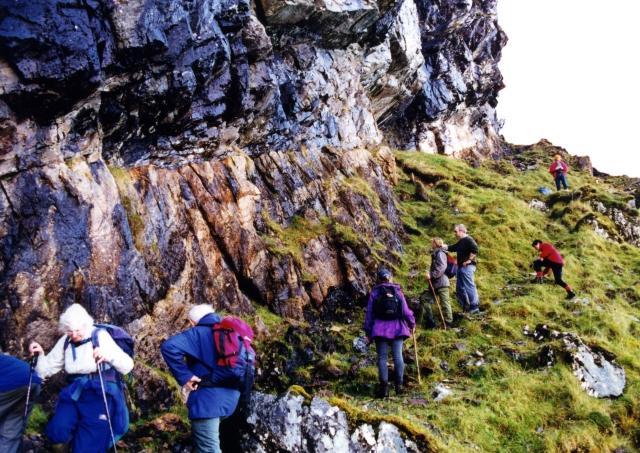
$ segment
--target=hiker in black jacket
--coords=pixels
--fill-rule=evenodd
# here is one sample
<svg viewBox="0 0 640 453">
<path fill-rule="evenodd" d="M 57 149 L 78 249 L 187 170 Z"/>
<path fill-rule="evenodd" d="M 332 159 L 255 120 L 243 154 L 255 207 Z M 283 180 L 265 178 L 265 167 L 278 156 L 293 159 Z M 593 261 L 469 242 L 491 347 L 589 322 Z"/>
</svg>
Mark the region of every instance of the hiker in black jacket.
<svg viewBox="0 0 640 453">
<path fill-rule="evenodd" d="M 477 245 L 474 239 L 467 235 L 467 228 L 462 224 L 454 226 L 454 233 L 459 240 L 457 243 L 449 246 L 448 251 L 457 253 L 457 260 L 458 270 L 456 276 L 456 295 L 464 311 L 471 314 L 475 314 L 479 313 L 479 299 L 476 286 L 474 280 L 474 276 L 476 268 L 476 257 L 479 250 Z"/>
</svg>

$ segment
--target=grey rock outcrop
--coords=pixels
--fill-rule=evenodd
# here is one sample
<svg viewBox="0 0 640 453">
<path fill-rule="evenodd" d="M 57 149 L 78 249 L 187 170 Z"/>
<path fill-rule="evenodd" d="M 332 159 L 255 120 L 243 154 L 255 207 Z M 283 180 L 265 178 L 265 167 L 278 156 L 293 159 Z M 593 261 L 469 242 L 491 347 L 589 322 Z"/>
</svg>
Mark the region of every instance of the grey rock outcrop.
<svg viewBox="0 0 640 453">
<path fill-rule="evenodd" d="M 586 345 L 577 334 L 552 330 L 545 325 L 539 324 L 533 333 L 528 326 L 524 326 L 523 331 L 524 335 L 533 337 L 537 342 L 558 340 L 561 344 L 561 350 L 565 359 L 572 365 L 573 373 L 580 382 L 582 388 L 591 396 L 601 398 L 622 396 L 626 382 L 626 374 L 624 368 L 615 362 L 615 354 L 600 347 Z M 536 360 L 541 366 L 543 362 L 553 363 L 553 351 L 545 346 Z"/>
<path fill-rule="evenodd" d="M 416 442 L 403 439 L 397 427 L 382 421 L 377 430 L 368 424 L 360 424 L 351 432 L 348 425 L 345 413 L 320 398 L 313 398 L 308 405 L 304 404 L 304 397 L 287 393 L 279 397 L 254 392 L 252 406 L 247 417 L 247 429 L 243 429 L 243 438 L 241 442 L 241 451 L 250 452 L 260 451 L 265 452 L 273 451 L 309 453 L 313 452 L 364 453 L 383 452 L 392 453 L 419 452 Z"/>
<path fill-rule="evenodd" d="M 399 148 L 413 148 L 426 152 L 472 158 L 477 158 L 483 155 L 498 155 L 502 153 L 498 134 L 502 125 L 495 112 L 498 93 L 504 86 L 498 66 L 502 49 L 507 41 L 507 36 L 497 23 L 497 0 L 479 2 L 463 1 L 417 2 L 418 15 L 421 23 L 422 54 L 425 58 L 425 70 L 427 81 L 397 124 L 390 126 L 387 132 L 395 137 L 395 146 Z"/>
<path fill-rule="evenodd" d="M 615 363 L 615 354 L 600 348 L 588 347 L 577 335 L 568 333 L 556 335 L 563 341 L 565 351 L 572 360 L 573 373 L 579 380 L 582 388 L 590 395 L 598 398 L 617 397 L 622 395 L 626 384 L 626 375 L 623 367 Z"/>
<path fill-rule="evenodd" d="M 637 217 L 633 217 L 629 215 L 624 211 L 613 206 L 606 206 L 601 202 L 593 201 L 591 204 L 594 210 L 602 214 L 612 220 L 616 228 L 615 232 L 608 231 L 604 228 L 600 227 L 598 221 L 594 219 L 589 219 L 588 223 L 593 227 L 595 233 L 605 238 L 617 240 L 616 234 L 620 236 L 626 242 L 640 248 L 640 222 Z"/>
</svg>

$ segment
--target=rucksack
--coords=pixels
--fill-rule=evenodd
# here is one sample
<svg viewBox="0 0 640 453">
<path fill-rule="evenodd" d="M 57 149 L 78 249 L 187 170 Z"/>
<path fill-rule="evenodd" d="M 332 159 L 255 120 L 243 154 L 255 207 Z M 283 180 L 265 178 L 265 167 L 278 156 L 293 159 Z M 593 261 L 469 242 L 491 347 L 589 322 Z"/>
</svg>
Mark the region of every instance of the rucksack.
<svg viewBox="0 0 640 453">
<path fill-rule="evenodd" d="M 212 327 L 215 345 L 218 355 L 217 366 L 211 374 L 211 386 L 228 388 L 238 390 L 248 399 L 253 383 L 256 354 L 251 345 L 254 335 L 253 331 L 249 325 L 239 318 L 228 317 Z"/>
<path fill-rule="evenodd" d="M 402 303 L 397 294 L 394 286 L 383 286 L 385 285 L 379 287 L 378 292 L 374 298 L 373 303 L 373 311 L 376 319 L 385 320 L 391 320 L 402 319 L 403 315 L 402 308 Z"/>
<path fill-rule="evenodd" d="M 100 330 L 106 331 L 112 338 L 118 347 L 133 359 L 134 359 L 134 350 L 135 342 L 132 337 L 128 334 L 120 327 L 108 324 L 92 324 L 96 329 L 93 330 L 91 337 L 91 341 L 94 348 L 100 347 L 99 346 L 98 334 Z M 115 374 L 115 381 L 121 389 L 124 388 L 124 380 L 122 374 L 116 370 L 112 369 Z M 132 372 L 129 372 L 126 377 L 127 382 L 131 383 L 133 379 Z M 64 346 L 65 351 L 71 342 L 70 338 L 67 336 Z"/>
<path fill-rule="evenodd" d="M 456 276 L 457 270 L 458 268 L 456 260 L 453 256 L 447 253 L 446 252 L 447 266 L 444 272 L 444 273 L 448 278 L 452 278 Z"/>
</svg>

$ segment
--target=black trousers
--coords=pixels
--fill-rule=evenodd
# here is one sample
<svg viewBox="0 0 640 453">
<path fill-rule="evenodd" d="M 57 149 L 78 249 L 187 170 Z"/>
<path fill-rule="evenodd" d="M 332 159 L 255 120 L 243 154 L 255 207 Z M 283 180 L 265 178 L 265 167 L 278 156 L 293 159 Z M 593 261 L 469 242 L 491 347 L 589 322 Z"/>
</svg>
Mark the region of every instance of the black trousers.
<svg viewBox="0 0 640 453">
<path fill-rule="evenodd" d="M 537 272 L 541 272 L 543 267 L 546 268 L 551 268 L 553 273 L 556 284 L 565 288 L 568 286 L 564 281 L 562 277 L 563 268 L 563 264 L 558 263 L 548 260 L 547 258 L 541 259 L 537 258 L 532 265 Z"/>
<path fill-rule="evenodd" d="M 3 453 L 18 453 L 21 438 L 23 434 L 22 429 L 26 400 L 27 389 L 28 385 L 23 386 L 6 392 L 0 392 L 0 451 Z M 27 417 L 29 417 L 40 391 L 40 383 L 33 383 L 31 389 L 30 398 Z"/>
</svg>

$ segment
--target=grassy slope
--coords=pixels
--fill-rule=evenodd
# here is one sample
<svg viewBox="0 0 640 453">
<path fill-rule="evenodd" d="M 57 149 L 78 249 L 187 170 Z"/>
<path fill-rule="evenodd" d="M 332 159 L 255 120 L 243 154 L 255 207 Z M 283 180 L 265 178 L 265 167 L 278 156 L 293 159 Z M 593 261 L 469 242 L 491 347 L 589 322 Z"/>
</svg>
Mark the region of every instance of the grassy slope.
<svg viewBox="0 0 640 453">
<path fill-rule="evenodd" d="M 518 173 L 510 163 L 484 162 L 480 168 L 472 168 L 464 162 L 415 152 L 395 152 L 400 167 L 397 195 L 414 200 L 415 189 L 407 174 L 413 173 L 426 184 L 430 202 L 410 201 L 400 203 L 409 238 L 400 267 L 395 269 L 395 279 L 408 295 L 418 296 L 428 285 L 422 274 L 429 266 L 429 238 L 439 236 L 451 244 L 455 239 L 452 232 L 454 224 L 464 223 L 481 248 L 476 279 L 485 315 L 477 321 L 457 320 L 458 331 L 430 331 L 418 329 L 419 358 L 421 365 L 433 369 L 432 375 L 423 376 L 421 385 L 411 381 L 409 396 L 381 401 L 372 398 L 378 370 L 373 365 L 360 369 L 354 377 L 331 378 L 325 371 L 333 366 L 347 372 L 354 360 L 363 357 L 350 349 L 352 339 L 362 334 L 363 313 L 357 313 L 353 325 L 334 325 L 330 331 L 343 339 L 344 351 L 328 355 L 313 365 L 298 369 L 297 375 L 331 380 L 330 388 L 319 393 L 347 411 L 351 422 L 358 421 L 376 424 L 385 419 L 399 425 L 402 431 L 427 442 L 434 451 L 471 451 L 472 444 L 486 452 L 608 452 L 623 444 L 630 452 L 640 440 L 640 390 L 639 325 L 630 316 L 640 317 L 640 289 L 636 280 L 640 272 L 640 249 L 597 237 L 587 225 L 576 228 L 586 216 L 596 218 L 601 226 L 611 227 L 611 222 L 594 212 L 585 200 L 559 200 L 548 214 L 528 209 L 531 198 L 544 199 L 536 188 L 554 185 L 544 163 L 536 170 Z M 587 343 L 596 344 L 614 352 L 628 375 L 624 395 L 616 400 L 591 398 L 582 391 L 569 366 L 561 362 L 545 370 L 528 369 L 502 352 L 507 343 L 510 349 L 525 353 L 535 352 L 540 346 L 521 334 L 525 323 L 532 327 L 542 322 L 557 330 L 577 332 Z M 564 290 L 552 284 L 530 285 L 531 261 L 538 255 L 530 244 L 535 237 L 555 244 L 565 258 L 565 280 L 590 304 L 585 306 L 564 302 Z M 625 203 L 624 197 L 612 194 L 616 190 L 586 173 L 571 172 L 567 175 L 574 199 L 577 191 L 610 205 Z M 336 229 L 331 219 L 324 219 L 318 231 L 294 223 L 291 229 L 273 231 L 282 242 L 275 245 L 295 256 L 306 238 Z M 258 306 L 258 312 L 272 333 L 272 338 L 256 346 L 263 355 L 288 329 L 284 320 Z M 446 379 L 454 394 L 446 400 L 423 407 L 411 401 L 429 397 L 434 386 Z M 459 367 L 458 362 L 477 350 L 482 352 L 489 365 L 478 367 Z M 549 150 L 535 147 L 524 157 L 549 161 Z M 31 430 L 42 428 L 45 418 L 35 416 L 30 421 Z M 454 343 L 466 344 L 467 352 L 451 351 Z M 440 438 L 428 428 L 429 424 L 437 426 L 444 436 Z M 446 360 L 452 371 L 444 373 L 438 365 Z M 415 378 L 415 364 L 407 363 L 407 373 Z M 451 291 L 454 312 L 460 309 Z M 367 355 L 375 359 L 373 348 Z M 526 346 L 513 345 L 525 340 Z M 409 340 L 404 347 L 413 348 Z"/>
<path fill-rule="evenodd" d="M 580 189 L 588 198 L 623 204 L 624 198 L 612 194 L 615 190 L 587 173 L 572 172 L 567 175 L 572 191 L 566 201 L 558 200 L 549 214 L 527 208 L 531 198 L 544 199 L 536 188 L 554 185 L 544 162 L 535 170 L 518 173 L 510 163 L 486 162 L 474 169 L 464 162 L 415 152 L 395 152 L 402 170 L 396 192 L 400 197 L 414 194 L 415 189 L 407 174 L 412 173 L 425 182 L 431 202 L 409 201 L 402 203 L 403 219 L 410 233 L 401 266 L 395 270 L 395 278 L 409 295 L 419 295 L 428 285 L 422 274 L 429 266 L 429 237 L 439 236 L 451 244 L 455 239 L 452 232 L 454 224 L 464 223 L 481 248 L 476 279 L 485 315 L 478 321 L 457 320 L 458 331 L 418 331 L 419 361 L 435 371 L 405 397 L 381 401 L 373 400 L 370 385 L 378 380 L 375 366 L 360 369 L 355 377 L 332 380 L 332 392 L 342 398 L 330 400 L 349 410 L 350 418 L 368 421 L 399 417 L 406 421 L 406 432 L 423 433 L 436 451 L 468 451 L 473 443 L 482 451 L 519 452 L 606 452 L 622 445 L 632 450 L 639 437 L 640 369 L 638 325 L 630 316 L 640 316 L 637 276 L 640 271 L 640 250 L 596 236 L 587 225 L 575 228 L 586 215 L 598 219 L 601 225 L 608 225 L 606 219 L 594 214 L 588 202 L 575 199 Z M 594 399 L 582 391 L 569 366 L 561 361 L 550 368 L 538 370 L 521 365 L 503 352 L 505 345 L 518 352 L 533 353 L 541 347 L 522 334 L 523 325 L 534 326 L 542 322 L 557 330 L 577 332 L 587 343 L 599 345 L 615 353 L 628 376 L 624 395 L 617 399 Z M 535 237 L 555 244 L 565 258 L 565 279 L 581 297 L 589 300 L 588 306 L 565 302 L 563 289 L 550 283 L 531 286 L 531 261 L 538 255 L 530 245 Z M 354 359 L 352 350 L 346 354 L 334 353 L 317 364 L 297 371 L 306 376 L 319 376 L 330 365 L 347 371 Z M 446 379 L 455 393 L 446 400 L 421 407 L 410 402 L 421 396 L 428 398 L 435 385 Z M 489 364 L 481 367 L 461 367 L 458 362 L 474 351 L 481 351 Z M 362 312 L 352 326 L 337 326 L 346 344 L 361 333 Z M 549 150 L 535 148 L 528 152 L 528 159 L 549 159 Z M 432 423 L 445 435 L 440 439 L 425 427 Z M 467 352 L 452 352 L 453 343 L 465 343 Z M 452 370 L 446 373 L 437 366 L 445 359 Z M 408 364 L 408 373 L 415 376 L 415 365 Z M 460 310 L 453 296 L 454 311 Z M 513 345 L 525 340 L 526 346 Z"/>
<path fill-rule="evenodd" d="M 440 177 L 429 202 L 407 202 L 403 205 L 406 223 L 423 234 L 411 236 L 402 269 L 398 269 L 397 278 L 410 293 L 418 294 L 427 284 L 422 275 L 428 264 L 428 237 L 439 236 L 452 244 L 454 223 L 464 223 L 480 246 L 479 261 L 476 280 L 485 314 L 483 322 L 464 323 L 462 332 L 421 332 L 419 336 L 421 361 L 435 363 L 446 359 L 453 370 L 448 374 L 438 371 L 424 380 L 421 390 L 427 391 L 444 378 L 455 378 L 455 397 L 424 409 L 403 410 L 409 417 L 422 417 L 433 422 L 449 436 L 449 448 L 454 451 L 467 449 L 459 440 L 470 441 L 486 451 L 610 451 L 620 445 L 631 446 L 638 434 L 640 391 L 637 386 L 640 368 L 638 329 L 631 316 L 639 316 L 637 276 L 640 269 L 640 250 L 597 237 L 586 225 L 576 230 L 575 225 L 587 214 L 593 215 L 588 203 L 579 200 L 556 204 L 550 214 L 528 209 L 528 202 L 533 198 L 542 199 L 536 188 L 553 183 L 544 163 L 539 169 L 522 173 L 514 171 L 506 164 L 487 163 L 475 170 L 463 162 L 412 152 L 397 152 L 396 156 L 406 171 Z M 577 332 L 587 343 L 599 345 L 615 353 L 628 376 L 624 396 L 615 400 L 591 398 L 583 392 L 568 366 L 562 363 L 545 370 L 527 370 L 503 353 L 499 345 L 516 341 L 528 341 L 523 351 L 533 351 L 538 347 L 520 333 L 524 324 L 534 325 L 544 323 L 557 330 Z M 552 284 L 529 285 L 530 263 L 537 255 L 530 244 L 535 237 L 555 244 L 565 258 L 565 280 L 590 304 L 585 306 L 564 302 L 564 290 Z M 571 172 L 567 177 L 573 191 L 583 188 L 595 199 L 615 198 L 611 188 L 585 173 Z M 478 369 L 459 369 L 455 363 L 467 353 L 449 353 L 454 342 L 464 342 L 470 351 L 481 350 L 492 364 Z M 404 174 L 395 191 L 413 193 L 413 185 Z M 540 157 L 544 150 L 533 149 L 531 157 Z M 419 225 L 431 217 L 434 222 L 424 227 Z M 481 401 L 477 406 L 467 402 L 474 399 Z M 504 299 L 499 305 L 491 302 Z"/>
</svg>

